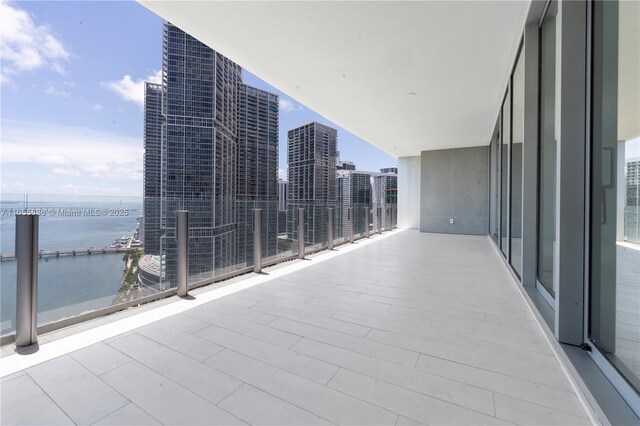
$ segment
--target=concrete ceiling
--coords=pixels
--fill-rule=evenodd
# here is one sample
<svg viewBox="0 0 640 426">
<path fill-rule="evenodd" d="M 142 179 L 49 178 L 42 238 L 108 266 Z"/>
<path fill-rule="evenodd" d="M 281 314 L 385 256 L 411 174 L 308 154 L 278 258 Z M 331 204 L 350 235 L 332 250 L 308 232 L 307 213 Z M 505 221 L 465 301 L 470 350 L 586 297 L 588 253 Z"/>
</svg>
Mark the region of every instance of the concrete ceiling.
<svg viewBox="0 0 640 426">
<path fill-rule="evenodd" d="M 195 1 L 167 1 L 139 0 L 143 5 L 303 104 L 361 138 L 394 156 L 413 156 L 424 150 L 483 145 L 488 144 L 517 49 L 530 1 Z"/>
</svg>

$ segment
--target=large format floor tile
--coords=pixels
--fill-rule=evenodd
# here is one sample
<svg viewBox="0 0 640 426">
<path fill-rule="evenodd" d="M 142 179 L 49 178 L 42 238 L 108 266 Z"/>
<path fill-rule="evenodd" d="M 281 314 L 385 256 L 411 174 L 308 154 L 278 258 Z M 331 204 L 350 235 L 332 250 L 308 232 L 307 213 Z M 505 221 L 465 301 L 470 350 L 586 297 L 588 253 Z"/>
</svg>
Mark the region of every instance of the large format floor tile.
<svg viewBox="0 0 640 426">
<path fill-rule="evenodd" d="M 488 424 L 588 424 L 588 417 L 502 263 L 485 237 L 425 234 L 406 230 L 331 258 L 307 261 L 304 268 L 100 342 L 0 379 L 2 398 L 1 424 L 226 424 L 287 425 L 346 424 L 353 425 Z M 638 339 L 630 329 L 628 339 Z"/>
</svg>

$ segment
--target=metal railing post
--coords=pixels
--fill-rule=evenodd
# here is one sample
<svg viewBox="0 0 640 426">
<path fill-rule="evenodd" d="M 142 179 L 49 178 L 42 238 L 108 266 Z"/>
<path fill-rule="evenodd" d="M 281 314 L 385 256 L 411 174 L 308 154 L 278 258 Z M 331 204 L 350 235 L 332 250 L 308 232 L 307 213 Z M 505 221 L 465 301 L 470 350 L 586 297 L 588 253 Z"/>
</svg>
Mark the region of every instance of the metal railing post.
<svg viewBox="0 0 640 426">
<path fill-rule="evenodd" d="M 260 273 L 262 269 L 262 209 L 254 209 L 253 221 L 254 245 L 254 273 Z"/>
<path fill-rule="evenodd" d="M 305 255 L 305 209 L 300 207 L 298 210 L 298 259 L 304 259 Z"/>
<path fill-rule="evenodd" d="M 349 232 L 349 241 L 350 243 L 354 243 L 354 208 L 349 206 L 348 211 Z"/>
<path fill-rule="evenodd" d="M 328 246 L 328 250 L 333 250 L 334 238 L 334 208 L 329 208 L 327 209 L 328 213 Z"/>
<path fill-rule="evenodd" d="M 188 237 L 189 231 L 189 212 L 185 210 L 180 210 L 176 212 L 176 229 L 177 251 L 177 293 L 179 297 L 186 297 L 188 294 L 188 285 L 189 263 L 188 265 L 189 251 Z"/>
<path fill-rule="evenodd" d="M 39 216 L 34 214 L 16 216 L 16 240 L 15 255 L 17 263 L 16 326 L 15 342 L 17 347 L 28 346 L 37 343 L 37 298 L 38 260 L 38 246 Z"/>
<path fill-rule="evenodd" d="M 369 238 L 370 227 L 369 214 L 369 207 L 365 208 L 365 238 Z"/>
<path fill-rule="evenodd" d="M 381 234 L 382 232 L 382 227 L 383 223 L 382 212 L 383 211 L 382 207 L 378 207 L 377 209 L 378 215 L 378 234 Z"/>
</svg>

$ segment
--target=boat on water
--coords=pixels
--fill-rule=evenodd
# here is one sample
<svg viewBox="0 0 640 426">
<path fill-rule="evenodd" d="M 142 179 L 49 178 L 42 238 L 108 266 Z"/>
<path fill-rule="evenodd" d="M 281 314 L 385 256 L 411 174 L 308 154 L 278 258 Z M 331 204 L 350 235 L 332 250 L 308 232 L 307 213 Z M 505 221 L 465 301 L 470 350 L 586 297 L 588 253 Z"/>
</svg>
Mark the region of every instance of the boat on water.
<svg viewBox="0 0 640 426">
<path fill-rule="evenodd" d="M 129 235 L 129 237 L 125 236 L 120 237 L 122 238 L 116 238 L 118 239 L 114 240 L 110 247 L 113 248 L 122 248 L 127 247 L 131 238 Z"/>
</svg>

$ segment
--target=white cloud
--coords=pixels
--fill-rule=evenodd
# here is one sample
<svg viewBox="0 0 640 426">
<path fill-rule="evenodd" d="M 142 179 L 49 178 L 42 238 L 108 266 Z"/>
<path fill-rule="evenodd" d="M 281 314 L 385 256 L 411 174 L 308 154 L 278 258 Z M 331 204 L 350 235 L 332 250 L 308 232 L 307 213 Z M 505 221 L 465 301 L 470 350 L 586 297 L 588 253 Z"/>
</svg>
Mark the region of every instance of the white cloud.
<svg viewBox="0 0 640 426">
<path fill-rule="evenodd" d="M 83 192 L 90 195 L 103 193 L 100 188 L 124 195 L 139 194 L 142 187 L 143 149 L 142 139 L 120 134 L 84 128 L 45 123 L 4 120 L 0 143 L 2 147 L 2 167 L 10 166 L 14 173 L 20 172 L 20 180 L 24 183 L 26 178 L 33 178 L 29 185 L 33 193 L 33 186 L 37 185 L 45 193 L 58 193 L 63 185 L 70 185 L 68 193 Z M 46 178 L 49 172 L 51 177 L 51 182 Z"/>
<path fill-rule="evenodd" d="M 45 93 L 51 96 L 61 97 L 67 99 L 71 96 L 69 92 L 62 89 L 55 88 L 54 86 L 48 86 L 46 90 L 45 89 Z"/>
<path fill-rule="evenodd" d="M 53 33 L 50 27 L 46 25 L 37 25 L 29 13 L 16 7 L 7 1 L 0 1 L 0 54 L 3 64 L 0 74 L 0 84 L 11 81 L 11 75 L 24 71 L 30 71 L 40 68 L 46 67 L 62 75 L 65 71 L 64 65 L 70 58 L 70 52 L 64 45 Z"/>
<path fill-rule="evenodd" d="M 103 106 L 101 104 L 97 103 L 93 105 L 92 108 L 94 111 L 98 111 L 98 112 L 103 110 Z"/>
<path fill-rule="evenodd" d="M 109 90 L 120 96 L 123 100 L 135 103 L 141 107 L 144 105 L 144 85 L 145 81 L 156 83 L 160 83 L 162 80 L 162 70 L 157 70 L 145 78 L 141 78 L 134 80 L 130 75 L 126 75 L 119 80 L 115 81 L 100 82 L 101 87 Z"/>
<path fill-rule="evenodd" d="M 61 168 L 55 168 L 51 171 L 55 174 L 66 176 L 78 176 L 82 173 L 80 171 L 74 168 L 70 167 L 65 167 Z"/>
<path fill-rule="evenodd" d="M 281 97 L 279 100 L 279 108 L 281 111 L 288 112 L 292 111 L 296 108 L 295 107 L 292 101 L 288 99 Z"/>
<path fill-rule="evenodd" d="M 53 153 L 46 153 L 41 155 L 37 155 L 36 159 L 32 161 L 43 164 L 53 164 L 51 165 L 60 164 L 66 164 L 66 158 L 62 155 L 57 154 Z M 12 153 L 7 151 L 7 146 L 3 146 L 3 156 L 4 154 L 3 163 L 6 158 L 6 155 Z M 3 140 L 3 145 L 7 138 L 5 133 Z"/>
</svg>

